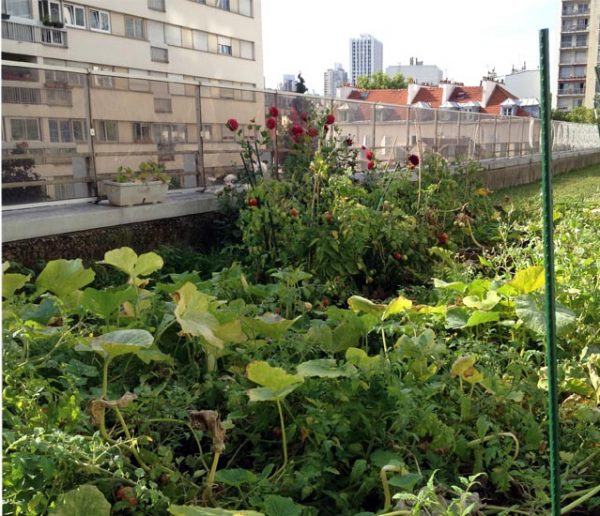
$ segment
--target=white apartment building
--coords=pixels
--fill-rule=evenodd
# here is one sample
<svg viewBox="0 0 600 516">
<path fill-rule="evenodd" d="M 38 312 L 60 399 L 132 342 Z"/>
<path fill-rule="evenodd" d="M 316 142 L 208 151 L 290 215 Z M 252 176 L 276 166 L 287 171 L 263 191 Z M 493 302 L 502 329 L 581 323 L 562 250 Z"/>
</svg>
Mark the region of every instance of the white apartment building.
<svg viewBox="0 0 600 516">
<path fill-rule="evenodd" d="M 557 106 L 559 110 L 569 111 L 578 106 L 593 107 L 596 93 L 596 77 L 595 68 L 598 64 L 598 56 L 600 52 L 599 39 L 600 0 L 562 0 L 561 32 L 559 58 L 559 66 L 557 96 Z"/>
<path fill-rule="evenodd" d="M 357 78 L 362 75 L 370 77 L 377 72 L 383 71 L 383 48 L 382 43 L 371 35 L 367 34 L 361 34 L 359 38 L 352 38 L 350 41 L 350 78 L 353 85 L 356 85 Z"/>
<path fill-rule="evenodd" d="M 397 74 L 401 74 L 406 79 L 412 79 L 413 83 L 435 86 L 439 85 L 443 77 L 443 71 L 435 65 L 424 65 L 423 62 L 411 57 L 409 65 L 401 65 L 401 64 L 390 66 L 386 68 L 386 74 L 391 77 Z"/>
<path fill-rule="evenodd" d="M 333 69 L 328 69 L 324 74 L 324 96 L 329 97 L 336 97 L 336 89 L 344 85 L 348 82 L 348 75 L 340 63 L 335 63 Z"/>
<path fill-rule="evenodd" d="M 208 156 L 200 169 L 224 169 L 238 153 L 232 133 L 224 126 L 227 118 L 236 118 L 243 122 L 264 114 L 264 99 L 249 88 L 264 88 L 260 0 L 84 0 L 76 2 L 60 0 L 2 0 L 2 84 L 3 160 L 18 154 L 35 161 L 35 173 L 50 186 L 44 186 L 47 199 L 69 198 L 93 176 L 102 177 L 114 174 L 119 165 L 136 167 L 141 161 L 151 160 L 163 162 L 169 171 L 182 172 L 181 183 L 188 180 L 184 173 L 198 168 L 197 155 Z M 231 146 L 231 155 L 225 155 L 219 150 Z"/>
</svg>

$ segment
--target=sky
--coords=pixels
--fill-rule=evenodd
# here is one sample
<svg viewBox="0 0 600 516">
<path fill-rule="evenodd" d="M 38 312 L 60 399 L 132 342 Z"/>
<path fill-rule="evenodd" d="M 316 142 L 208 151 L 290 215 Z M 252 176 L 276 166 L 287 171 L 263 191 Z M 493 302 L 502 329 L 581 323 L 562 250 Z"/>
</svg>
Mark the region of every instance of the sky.
<svg viewBox="0 0 600 516">
<path fill-rule="evenodd" d="M 383 67 L 398 64 L 408 64 L 411 56 L 443 69 L 446 78 L 470 85 L 477 85 L 485 74 L 494 68 L 498 75 L 509 74 L 513 66 L 520 69 L 525 61 L 528 69 L 537 69 L 539 64 L 539 29 L 550 28 L 550 41 L 551 83 L 554 89 L 556 83 L 561 1 L 555 0 L 399 0 L 262 0 L 264 74 L 266 88 L 276 88 L 284 74 L 303 74 L 310 92 L 323 94 L 323 73 L 338 61 L 349 72 L 349 39 L 364 33 L 370 34 L 383 43 Z"/>
</svg>

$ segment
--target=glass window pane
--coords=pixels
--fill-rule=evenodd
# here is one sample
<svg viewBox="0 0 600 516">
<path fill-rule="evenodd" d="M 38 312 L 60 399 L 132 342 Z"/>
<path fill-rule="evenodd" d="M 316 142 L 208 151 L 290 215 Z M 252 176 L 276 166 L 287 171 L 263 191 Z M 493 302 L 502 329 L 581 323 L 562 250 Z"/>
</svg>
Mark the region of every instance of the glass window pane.
<svg viewBox="0 0 600 516">
<path fill-rule="evenodd" d="M 64 142 L 72 142 L 73 140 L 71 128 L 71 124 L 69 120 L 61 120 L 60 123 L 60 127 L 61 141 Z"/>
<path fill-rule="evenodd" d="M 50 141 L 54 143 L 58 143 L 60 140 L 59 136 L 58 121 L 56 120 L 49 120 L 49 129 Z"/>
<path fill-rule="evenodd" d="M 208 51 L 208 37 L 207 33 L 199 31 L 193 30 L 193 48 L 197 50 Z"/>
<path fill-rule="evenodd" d="M 36 119 L 26 119 L 26 127 L 27 139 L 32 140 L 40 140 L 38 120 Z"/>
</svg>

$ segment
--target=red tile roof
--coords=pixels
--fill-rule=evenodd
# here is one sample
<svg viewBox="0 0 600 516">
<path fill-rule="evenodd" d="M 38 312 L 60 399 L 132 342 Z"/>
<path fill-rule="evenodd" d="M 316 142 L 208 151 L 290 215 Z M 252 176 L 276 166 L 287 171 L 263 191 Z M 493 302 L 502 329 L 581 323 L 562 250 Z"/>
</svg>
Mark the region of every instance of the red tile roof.
<svg viewBox="0 0 600 516">
<path fill-rule="evenodd" d="M 496 84 L 486 106 L 483 108 L 483 86 L 456 86 L 449 97 L 448 101 L 457 103 L 478 102 L 482 104 L 480 112 L 495 115 L 501 115 L 501 103 L 507 99 L 518 99 L 500 84 Z M 399 90 L 353 90 L 347 98 L 351 100 L 360 100 L 395 105 L 408 105 L 408 89 Z M 442 103 L 443 91 L 441 87 L 420 86 L 420 89 L 412 101 L 412 105 L 421 102 L 426 102 L 433 108 L 439 108 Z M 531 116 L 527 111 L 517 108 L 517 116 Z"/>
<path fill-rule="evenodd" d="M 463 103 L 470 102 L 482 102 L 483 92 L 483 87 L 479 86 L 471 87 L 462 86 L 458 86 L 454 88 L 454 89 L 448 101 L 453 102 Z"/>
<path fill-rule="evenodd" d="M 412 103 L 414 104 L 418 102 L 425 102 L 429 103 L 432 108 L 437 108 L 441 106 L 442 100 L 442 88 L 421 86 L 418 93 L 414 98 Z"/>
</svg>

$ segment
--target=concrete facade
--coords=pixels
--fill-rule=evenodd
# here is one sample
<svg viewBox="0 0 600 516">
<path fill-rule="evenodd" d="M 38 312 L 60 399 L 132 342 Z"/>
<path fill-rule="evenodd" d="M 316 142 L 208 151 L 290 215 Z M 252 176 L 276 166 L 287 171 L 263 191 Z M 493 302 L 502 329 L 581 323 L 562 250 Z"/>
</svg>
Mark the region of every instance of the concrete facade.
<svg viewBox="0 0 600 516">
<path fill-rule="evenodd" d="M 353 85 L 356 85 L 357 78 L 362 75 L 370 77 L 375 73 L 383 70 L 383 46 L 381 42 L 369 34 L 363 34 L 358 38 L 352 38 L 350 41 L 350 79 Z"/>
<path fill-rule="evenodd" d="M 57 200 L 102 194 L 92 189 L 92 177 L 104 178 L 112 176 L 120 165 L 135 168 L 143 161 L 160 161 L 181 186 L 198 187 L 202 170 L 209 169 L 220 175 L 239 155 L 233 134 L 224 124 L 227 119 L 236 118 L 243 122 L 264 115 L 264 97 L 251 89 L 263 87 L 261 0 L 146 0 L 142 1 L 90 0 L 77 4 L 60 0 L 5 0 L 1 3 L 9 18 L 2 21 L 2 72 L 3 164 L 17 161 L 34 163 L 28 172 L 39 186 L 41 199 Z M 219 154 L 217 148 L 232 151 Z"/>
<path fill-rule="evenodd" d="M 599 44 L 599 36 L 600 0 L 562 0 L 561 33 L 559 55 L 559 66 L 557 96 L 557 109 L 564 111 L 569 111 L 579 106 L 593 108 L 596 91 L 596 77 L 595 68 L 598 64 Z"/>
<path fill-rule="evenodd" d="M 348 75 L 340 63 L 335 63 L 334 68 L 332 69 L 328 69 L 324 74 L 324 97 L 335 97 L 337 89 L 348 83 Z"/>
<path fill-rule="evenodd" d="M 409 65 L 401 65 L 401 64 L 390 66 L 386 68 L 386 74 L 391 77 L 397 74 L 402 74 L 406 80 L 412 79 L 412 81 L 418 84 L 423 84 L 433 86 L 439 85 L 443 78 L 443 71 L 435 65 L 424 65 L 422 61 L 419 61 L 415 58 L 411 58 Z"/>
</svg>

